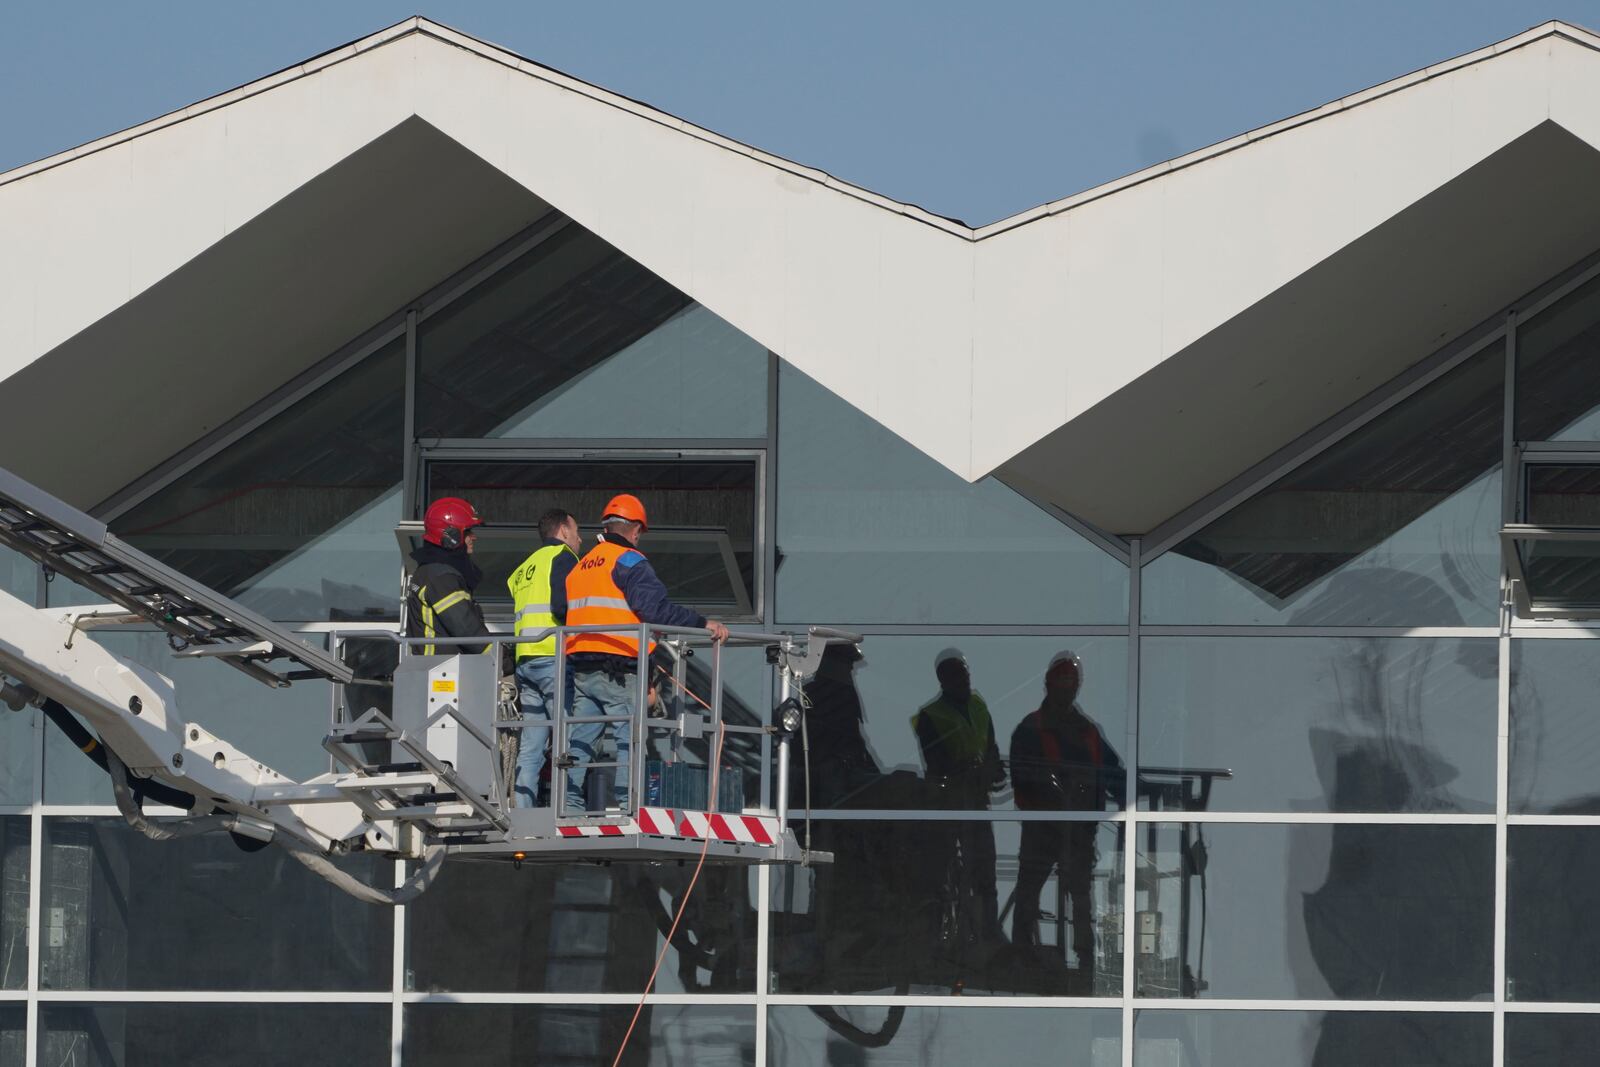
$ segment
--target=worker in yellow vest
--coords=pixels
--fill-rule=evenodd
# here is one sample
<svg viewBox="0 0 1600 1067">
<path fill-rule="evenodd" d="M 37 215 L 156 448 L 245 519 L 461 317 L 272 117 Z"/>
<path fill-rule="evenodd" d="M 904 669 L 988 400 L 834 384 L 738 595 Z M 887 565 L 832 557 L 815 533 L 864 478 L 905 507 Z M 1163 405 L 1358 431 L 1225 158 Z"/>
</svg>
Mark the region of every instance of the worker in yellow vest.
<svg viewBox="0 0 1600 1067">
<path fill-rule="evenodd" d="M 600 540 L 570 573 L 567 582 L 569 626 L 593 625 L 638 626 L 639 622 L 709 630 L 715 640 L 726 640 L 727 626 L 671 601 L 665 587 L 638 546 L 649 525 L 643 503 L 629 493 L 612 497 L 604 510 Z M 630 715 L 637 686 L 639 642 L 637 632 L 569 634 L 566 652 L 575 687 L 575 716 Z M 576 765 L 567 772 L 571 787 L 582 792 L 588 763 L 594 760 L 594 747 L 607 723 L 576 724 L 569 733 L 569 749 Z M 625 723 L 610 723 L 619 765 L 614 783 L 614 803 L 626 804 L 629 775 L 630 734 Z"/>
<path fill-rule="evenodd" d="M 968 663 L 959 649 L 947 648 L 937 655 L 934 669 L 941 689 L 938 697 L 922 706 L 911 720 L 921 750 L 933 806 L 964 811 L 988 810 L 990 792 L 1005 788 L 1006 775 L 997 746 L 991 714 L 982 696 L 973 690 Z M 990 822 L 961 821 L 943 824 L 950 836 L 943 842 L 948 878 L 944 914 L 964 916 L 965 929 L 944 930 L 941 936 L 997 943 L 1003 939 L 998 920 L 995 840 Z"/>
<path fill-rule="evenodd" d="M 515 798 L 518 808 L 537 805 L 555 701 L 557 634 L 537 635 L 565 623 L 568 611 L 566 581 L 577 561 L 581 542 L 576 518 L 561 508 L 546 511 L 537 524 L 542 543 L 510 576 L 507 583 L 514 603 L 514 633 L 531 638 L 516 645 L 516 669 L 523 723 L 515 774 Z M 569 672 L 561 706 L 570 710 L 572 703 L 572 680 Z"/>
</svg>

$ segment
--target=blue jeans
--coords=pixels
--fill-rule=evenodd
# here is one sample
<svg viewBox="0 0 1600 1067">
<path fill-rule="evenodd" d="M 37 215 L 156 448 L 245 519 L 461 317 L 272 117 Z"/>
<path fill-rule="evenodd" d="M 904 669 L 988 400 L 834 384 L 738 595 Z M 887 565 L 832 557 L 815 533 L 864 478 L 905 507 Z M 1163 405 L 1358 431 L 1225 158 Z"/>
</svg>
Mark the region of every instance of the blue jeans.
<svg viewBox="0 0 1600 1067">
<path fill-rule="evenodd" d="M 523 726 L 515 773 L 515 802 L 517 807 L 536 807 L 541 777 L 551 736 L 551 711 L 555 703 L 555 657 L 530 657 L 518 663 L 516 669 Z M 573 679 L 570 671 L 567 676 L 565 705 L 570 716 L 573 705 Z M 581 797 L 581 776 L 574 787 L 569 777 L 569 805 Z M 588 751 L 592 746 L 592 739 L 583 746 Z"/>
<path fill-rule="evenodd" d="M 579 764 L 570 773 L 581 791 L 585 765 L 593 760 L 595 743 L 607 729 L 615 743 L 618 766 L 615 773 L 613 802 L 619 806 L 627 802 L 631 740 L 630 724 L 626 722 L 582 724 L 571 729 L 569 748 Z M 575 673 L 574 715 L 582 717 L 600 715 L 632 715 L 632 698 L 637 690 L 633 675 L 624 675 L 620 681 L 604 671 L 583 671 Z M 583 737 L 580 743 L 580 731 L 588 731 Z"/>
</svg>

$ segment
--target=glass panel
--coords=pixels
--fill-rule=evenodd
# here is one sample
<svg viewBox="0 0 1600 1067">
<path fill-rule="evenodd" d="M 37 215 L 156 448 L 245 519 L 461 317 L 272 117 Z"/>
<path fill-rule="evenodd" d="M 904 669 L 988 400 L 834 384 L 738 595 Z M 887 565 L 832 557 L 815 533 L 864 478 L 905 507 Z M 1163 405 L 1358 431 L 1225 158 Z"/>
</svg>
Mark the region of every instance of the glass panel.
<svg viewBox="0 0 1600 1067">
<path fill-rule="evenodd" d="M 328 771 L 328 758 L 321 744 L 332 722 L 330 684 L 315 680 L 299 681 L 284 689 L 271 688 L 226 665 L 205 659 L 179 659 L 173 656 L 165 634 L 103 630 L 89 634 L 97 643 L 174 681 L 177 718 L 197 723 L 283 775 L 302 780 Z M 51 724 L 45 723 L 45 800 L 53 804 L 108 804 L 113 801 L 108 780 L 103 770 L 83 755 Z M 322 645 L 322 635 L 310 635 L 307 639 Z"/>
<path fill-rule="evenodd" d="M 586 1006 L 421 1004 L 405 1008 L 404 1067 L 480 1067 L 485 1064 L 559 1064 L 565 1067 L 613 1067 L 634 1011 L 633 1005 Z M 651 1004 L 643 1009 L 620 1063 L 632 1067 L 692 1064 L 696 1067 L 731 1067 L 755 1064 L 755 1008 L 744 1006 Z"/>
<path fill-rule="evenodd" d="M 1526 483 L 1526 522 L 1543 526 L 1600 526 L 1600 465 L 1527 463 L 1524 468 Z"/>
<path fill-rule="evenodd" d="M 1600 613 L 1600 537 L 1585 537 L 1578 539 L 1553 539 L 1517 537 L 1515 543 L 1529 601 L 1535 609 L 1557 609 L 1583 612 L 1589 615 Z"/>
<path fill-rule="evenodd" d="M 1250 811 L 1487 812 L 1494 811 L 1497 716 L 1497 648 L 1494 639 L 1150 637 L 1141 641 L 1140 798 L 1145 809 Z"/>
<path fill-rule="evenodd" d="M 1507 943 L 1506 953 L 1507 999 L 1522 1001 L 1600 1001 L 1600 931 L 1587 919 L 1600 905 L 1600 826 L 1512 826 L 1508 832 Z"/>
<path fill-rule="evenodd" d="M 30 708 L 21 713 L 12 712 L 7 706 L 0 705 L 0 805 L 18 805 L 31 803 L 33 796 L 33 780 L 36 746 L 39 742 L 36 726 L 40 718 L 40 712 Z"/>
<path fill-rule="evenodd" d="M 813 848 L 834 852 L 833 864 L 773 869 L 772 990 L 779 993 L 1010 994 L 1117 996 L 1121 993 L 1122 827 L 1113 823 L 916 821 L 866 822 L 829 820 L 812 825 Z"/>
<path fill-rule="evenodd" d="M 406 911 L 410 925 L 407 988 L 432 992 L 517 992 L 634 993 L 643 988 L 693 870 L 688 866 L 528 864 L 519 870 L 506 863 L 448 861 L 433 888 Z M 676 940 L 657 977 L 657 992 L 755 992 L 755 873 L 746 868 L 709 865 L 702 870 Z"/>
<path fill-rule="evenodd" d="M 1500 565 L 1499 543 L 1504 361 L 1501 346 L 1493 346 L 1344 439 L 1146 566 L 1142 578 L 1142 612 L 1145 622 L 1317 625 L 1432 625 L 1493 624 L 1497 617 Z"/>
<path fill-rule="evenodd" d="M 1114 1010 L 1021 1008 L 983 1009 L 853 1006 L 782 1006 L 768 1009 L 768 1063 L 775 1067 L 809 1067 L 818 1063 L 854 1067 L 971 1067 L 996 1063 L 1072 1065 L 1076 1067 L 1121 1067 L 1120 1013 Z"/>
<path fill-rule="evenodd" d="M 1596 278 L 1517 326 L 1516 441 L 1566 440 L 1600 441 L 1600 396 L 1594 371 L 1600 352 L 1600 278 Z"/>
<path fill-rule="evenodd" d="M 992 477 L 970 484 L 785 362 L 779 373 L 778 619 L 800 622 L 1005 624 L 1117 623 L 1127 621 L 1128 578 L 1127 567 Z"/>
<path fill-rule="evenodd" d="M 390 1008 L 386 1005 L 338 1004 L 120 1004 L 78 1005 L 48 1003 L 40 1006 L 40 1063 L 66 1067 L 169 1067 L 180 1064 L 203 1064 L 207 1067 L 258 1067 L 263 1063 L 293 1064 L 297 1067 L 387 1067 L 390 1061 Z"/>
<path fill-rule="evenodd" d="M 7 548 L 0 548 L 0 589 L 20 599 L 30 606 L 38 604 L 39 567 L 26 557 Z"/>
<path fill-rule="evenodd" d="M 1125 790 L 1122 753 L 1127 747 L 1127 641 L 1119 637 L 904 637 L 872 635 L 863 644 L 859 661 L 848 645 L 830 645 L 816 676 L 807 683 L 807 729 L 813 748 L 809 766 L 810 806 L 823 808 L 1012 810 L 1120 810 Z M 1056 700 L 1045 708 L 1047 667 L 1065 653 L 1076 657 L 1078 669 L 1064 678 Z M 955 652 L 967 663 L 966 683 L 977 700 L 965 702 L 959 676 L 948 688 L 937 672 L 939 661 Z M 793 756 L 790 803 L 798 810 L 806 807 L 805 745 L 797 742 Z M 1080 690 L 1071 694 L 1074 673 Z"/>
<path fill-rule="evenodd" d="M 1582 640 L 1516 640 L 1512 642 L 1510 710 L 1511 717 L 1509 802 L 1512 813 L 1600 814 L 1600 786 L 1594 770 L 1600 763 L 1600 716 L 1596 715 L 1595 694 L 1600 691 L 1600 643 Z"/>
<path fill-rule="evenodd" d="M 1142 1010 L 1135 1013 L 1135 1067 L 1357 1067 L 1376 1063 L 1392 1067 L 1489 1067 L 1493 1058 L 1493 1019 L 1489 1013 L 1453 1013 Z"/>
<path fill-rule="evenodd" d="M 0 1004 L 0 1067 L 24 1067 L 26 1060 L 26 1008 L 21 1004 Z"/>
<path fill-rule="evenodd" d="M 31 834 L 30 819 L 26 816 L 0 816 L 0 989 L 17 990 L 26 988 L 29 957 L 28 926 L 30 884 L 30 850 Z"/>
<path fill-rule="evenodd" d="M 209 835 L 163 842 L 151 841 L 118 818 L 46 818 L 44 842 L 42 908 L 52 925 L 59 916 L 59 931 L 46 938 L 40 965 L 43 989 L 150 990 L 387 990 L 391 983 L 392 911 L 359 902 L 310 872 L 280 848 L 244 853 L 229 835 Z M 340 861 L 348 871 L 373 884 L 389 884 L 394 865 L 369 857 Z"/>
<path fill-rule="evenodd" d="M 1154 997 L 1202 997 L 1418 1000 L 1468 1000 L 1487 996 L 1492 986 L 1494 831 L 1491 826 L 1357 825 L 1263 825 L 1192 823 L 1142 826 L 1138 930 L 1154 925 L 1152 951 L 1142 951 L 1137 962 L 1136 994 Z"/>
<path fill-rule="evenodd" d="M 1595 1048 L 1600 1047 L 1600 1016 L 1589 1014 L 1545 1014 L 1510 1012 L 1505 1017 L 1505 1067 L 1564 1067 L 1593 1061 Z"/>
<path fill-rule="evenodd" d="M 758 466 L 751 457 L 674 456 L 670 458 L 611 460 L 436 461 L 427 464 L 427 498 L 455 495 L 468 498 L 490 524 L 514 524 L 530 531 L 547 508 L 561 507 L 585 520 L 598 520 L 611 496 L 623 491 L 640 496 L 652 521 L 639 545 L 676 600 L 714 614 L 752 615 L 754 605 Z M 510 603 L 505 579 L 539 543 L 535 533 L 499 537 L 491 530 L 481 539 L 474 559 L 485 573 L 478 590 L 485 601 Z M 585 546 L 592 546 L 598 527 L 585 527 Z"/>
<path fill-rule="evenodd" d="M 393 529 L 400 516 L 404 423 L 404 337 L 392 342 L 123 515 L 111 525 L 119 536 L 191 577 L 274 619 L 297 620 L 398 619 L 398 574 Z"/>
<path fill-rule="evenodd" d="M 582 227 L 569 222 L 520 259 L 422 323 L 419 329 L 418 433 L 424 438 L 766 437 L 768 357 L 766 350 L 690 298 Z"/>
</svg>

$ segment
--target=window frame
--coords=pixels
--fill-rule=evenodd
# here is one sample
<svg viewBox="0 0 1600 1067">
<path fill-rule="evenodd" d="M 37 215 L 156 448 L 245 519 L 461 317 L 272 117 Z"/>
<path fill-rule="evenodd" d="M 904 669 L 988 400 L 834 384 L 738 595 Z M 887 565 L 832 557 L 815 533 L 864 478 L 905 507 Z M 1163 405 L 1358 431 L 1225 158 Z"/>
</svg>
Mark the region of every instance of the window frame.
<svg viewBox="0 0 1600 1067">
<path fill-rule="evenodd" d="M 419 525 L 429 467 L 436 463 L 469 462 L 538 462 L 567 461 L 577 464 L 634 460 L 707 459 L 729 460 L 753 464 L 755 479 L 752 494 L 753 525 L 751 586 L 747 599 L 739 597 L 741 582 L 733 583 L 739 610 L 729 612 L 724 606 L 710 606 L 721 621 L 756 624 L 764 622 L 767 602 L 767 577 L 765 563 L 771 538 L 766 503 L 769 477 L 767 441 L 738 439 L 686 442 L 645 440 L 626 447 L 604 441 L 601 447 L 582 447 L 532 440 L 450 440 L 416 446 L 415 483 L 410 521 L 402 522 L 395 530 L 403 551 L 405 532 Z M 509 599 L 504 607 L 490 599 L 485 605 L 486 616 L 491 623 L 510 623 Z M 518 524 L 499 525 L 491 522 L 486 525 L 503 530 L 532 529 Z M 695 601 L 684 600 L 687 606 L 700 607 Z M 586 528 L 590 525 L 579 515 L 580 524 Z"/>
</svg>

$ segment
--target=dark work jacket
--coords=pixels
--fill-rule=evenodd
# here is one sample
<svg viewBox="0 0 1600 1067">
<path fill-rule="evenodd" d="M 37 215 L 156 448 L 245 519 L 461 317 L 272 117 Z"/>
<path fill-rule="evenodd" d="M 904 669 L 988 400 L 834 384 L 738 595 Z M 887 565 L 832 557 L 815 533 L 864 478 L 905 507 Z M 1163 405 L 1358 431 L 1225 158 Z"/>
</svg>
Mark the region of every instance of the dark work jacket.
<svg viewBox="0 0 1600 1067">
<path fill-rule="evenodd" d="M 457 637 L 489 636 L 490 632 L 480 607 L 471 594 L 483 576 L 464 549 L 449 551 L 435 545 L 425 543 L 411 554 L 417 566 L 407 585 L 406 637 L 442 636 Z M 488 650 L 489 646 L 441 644 L 431 654 L 449 655 L 457 652 L 480 653 Z M 433 634 L 427 632 L 425 607 L 433 612 Z M 427 654 L 428 646 L 412 646 L 412 653 Z"/>
</svg>

